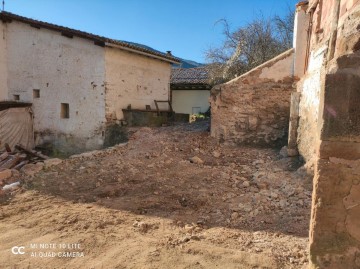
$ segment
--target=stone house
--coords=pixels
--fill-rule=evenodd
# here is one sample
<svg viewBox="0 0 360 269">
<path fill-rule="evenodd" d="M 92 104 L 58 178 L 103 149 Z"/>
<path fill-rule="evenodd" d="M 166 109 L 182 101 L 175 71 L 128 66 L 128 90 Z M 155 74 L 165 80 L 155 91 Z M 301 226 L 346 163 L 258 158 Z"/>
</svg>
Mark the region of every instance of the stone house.
<svg viewBox="0 0 360 269">
<path fill-rule="evenodd" d="M 171 75 L 171 82 L 170 86 L 171 90 L 171 98 L 173 110 L 177 113 L 188 114 L 195 114 L 204 113 L 208 111 L 210 106 L 209 101 L 211 86 L 209 82 L 209 75 L 208 71 L 206 67 L 198 67 L 194 68 L 173 68 Z"/>
<path fill-rule="evenodd" d="M 71 153 L 94 149 L 102 147 L 109 127 L 113 124 L 118 124 L 123 118 L 123 109 L 129 107 L 143 109 L 147 106 L 155 108 L 154 100 L 168 101 L 170 97 L 170 82 L 171 64 L 179 63 L 178 59 L 169 54 L 159 52 L 143 45 L 115 40 L 52 24 L 23 17 L 6 12 L 1 12 L 0 67 L 0 101 L 11 101 L 31 103 L 34 117 L 35 145 L 49 144 L 67 153 Z M 162 103 L 164 110 L 168 109 L 168 103 Z"/>
</svg>

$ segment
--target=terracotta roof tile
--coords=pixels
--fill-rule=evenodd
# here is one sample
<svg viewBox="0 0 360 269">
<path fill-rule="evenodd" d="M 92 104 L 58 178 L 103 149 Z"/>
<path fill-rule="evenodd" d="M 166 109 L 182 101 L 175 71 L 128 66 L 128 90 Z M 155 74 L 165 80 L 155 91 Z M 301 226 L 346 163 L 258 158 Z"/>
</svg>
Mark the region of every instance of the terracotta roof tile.
<svg viewBox="0 0 360 269">
<path fill-rule="evenodd" d="M 207 68 L 205 67 L 199 67 L 197 68 L 174 68 L 172 69 L 171 80 L 171 84 L 209 84 L 209 73 Z"/>
</svg>

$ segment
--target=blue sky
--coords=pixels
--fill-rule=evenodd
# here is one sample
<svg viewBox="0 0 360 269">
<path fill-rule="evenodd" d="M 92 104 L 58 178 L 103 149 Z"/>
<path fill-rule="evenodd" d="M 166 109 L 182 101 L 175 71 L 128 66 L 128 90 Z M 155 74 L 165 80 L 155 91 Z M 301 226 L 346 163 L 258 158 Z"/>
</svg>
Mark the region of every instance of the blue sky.
<svg viewBox="0 0 360 269">
<path fill-rule="evenodd" d="M 251 21 L 257 14 L 261 13 L 266 16 L 279 15 L 286 13 L 288 5 L 293 8 L 299 0 L 194 0 L 5 0 L 5 10 L 14 13 L 24 16 L 116 39 L 130 41 L 144 44 L 161 51 L 171 50 L 175 56 L 204 63 L 204 51 L 211 46 L 217 46 L 223 40 L 221 24 L 215 24 L 220 19 L 227 19 L 232 29 Z"/>
</svg>

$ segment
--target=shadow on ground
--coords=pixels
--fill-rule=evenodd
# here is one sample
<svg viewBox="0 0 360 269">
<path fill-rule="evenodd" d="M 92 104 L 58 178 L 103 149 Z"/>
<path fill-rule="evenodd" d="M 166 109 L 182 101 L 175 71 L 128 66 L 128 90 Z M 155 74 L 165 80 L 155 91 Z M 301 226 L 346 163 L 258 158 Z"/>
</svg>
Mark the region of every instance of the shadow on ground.
<svg viewBox="0 0 360 269">
<path fill-rule="evenodd" d="M 295 172 L 301 162 L 296 159 L 280 158 L 277 150 L 264 148 L 238 147 L 220 145 L 212 139 L 203 124 L 197 127 L 175 126 L 155 129 L 145 128 L 135 129 L 127 146 L 114 148 L 96 153 L 91 156 L 66 160 L 61 165 L 44 170 L 33 179 L 26 181 L 26 188 L 33 189 L 45 194 L 60 197 L 75 203 L 95 203 L 106 208 L 129 211 L 136 214 L 168 218 L 181 225 L 188 223 L 195 223 L 204 227 L 223 227 L 253 231 L 266 231 L 304 237 L 308 237 L 311 197 L 311 179 L 303 172 Z M 197 155 L 204 163 L 202 164 L 192 163 L 188 160 Z"/>
</svg>

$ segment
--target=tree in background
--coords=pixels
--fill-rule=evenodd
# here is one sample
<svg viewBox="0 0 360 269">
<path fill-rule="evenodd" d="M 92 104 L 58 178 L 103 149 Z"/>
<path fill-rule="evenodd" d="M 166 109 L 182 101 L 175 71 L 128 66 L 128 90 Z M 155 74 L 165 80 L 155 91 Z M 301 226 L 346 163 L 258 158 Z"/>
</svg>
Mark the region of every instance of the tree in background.
<svg viewBox="0 0 360 269">
<path fill-rule="evenodd" d="M 292 47 L 293 37 L 294 13 L 290 8 L 288 13 L 285 17 L 275 16 L 272 18 L 266 18 L 259 16 L 253 21 L 231 32 L 227 21 L 223 19 L 218 22 L 222 23 L 224 28 L 223 32 L 225 39 L 221 47 L 208 49 L 205 53 L 206 58 L 209 64 L 209 73 L 213 84 L 223 83 L 236 77 L 271 59 Z"/>
</svg>

